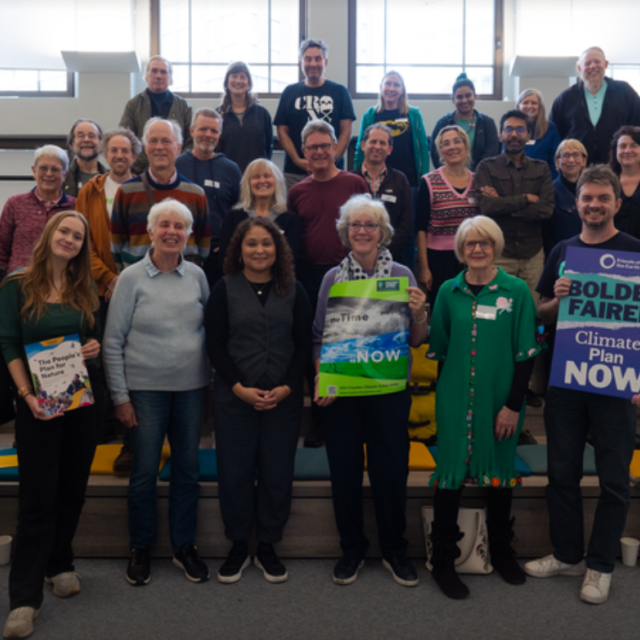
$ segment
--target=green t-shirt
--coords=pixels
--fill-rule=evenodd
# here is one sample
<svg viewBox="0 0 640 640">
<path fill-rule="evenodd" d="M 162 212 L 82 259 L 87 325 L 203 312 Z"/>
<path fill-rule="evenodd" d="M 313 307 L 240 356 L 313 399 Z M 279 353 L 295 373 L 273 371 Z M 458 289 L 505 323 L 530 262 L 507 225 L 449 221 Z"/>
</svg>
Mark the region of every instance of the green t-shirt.
<svg viewBox="0 0 640 640">
<path fill-rule="evenodd" d="M 91 339 L 99 339 L 100 335 L 98 320 L 98 311 L 94 312 L 94 327 L 90 328 L 87 320 L 80 312 L 66 305 L 48 302 L 46 310 L 39 320 L 35 313 L 23 321 L 19 313 L 23 303 L 22 278 L 10 277 L 0 285 L 0 307 L 3 311 L 0 315 L 0 345 L 4 359 L 7 364 L 16 359 L 22 359 L 27 371 L 29 371 L 24 345 L 73 334 L 78 332 L 82 345 Z M 87 360 L 87 364 L 97 364 L 95 360 Z"/>
<path fill-rule="evenodd" d="M 476 123 L 476 119 L 475 115 L 470 119 L 466 120 L 457 118 L 457 125 L 463 129 L 467 135 L 469 140 L 469 149 L 473 151 L 473 146 L 475 137 Z"/>
</svg>

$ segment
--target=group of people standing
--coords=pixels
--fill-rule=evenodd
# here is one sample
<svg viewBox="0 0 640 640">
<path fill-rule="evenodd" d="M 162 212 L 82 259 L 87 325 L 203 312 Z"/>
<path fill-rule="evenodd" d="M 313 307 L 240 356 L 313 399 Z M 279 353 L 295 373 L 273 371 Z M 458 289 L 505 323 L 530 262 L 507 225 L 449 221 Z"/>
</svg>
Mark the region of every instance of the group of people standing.
<svg viewBox="0 0 640 640">
<path fill-rule="evenodd" d="M 542 349 L 536 315 L 553 325 L 559 301 L 569 290 L 559 268 L 568 245 L 640 251 L 640 242 L 617 230 L 637 235 L 640 174 L 640 100 L 626 84 L 603 78 L 606 61 L 600 49 L 585 50 L 578 66 L 584 85 L 561 94 L 547 119 L 541 93 L 528 89 L 497 124 L 475 109 L 475 86 L 463 73 L 452 86 L 455 110 L 436 122 L 430 148 L 420 110 L 409 105 L 402 75 L 390 70 L 381 81 L 379 103 L 364 114 L 352 173 L 342 169 L 355 115 L 347 88 L 324 78 L 329 53 L 323 41 L 306 40 L 299 49 L 304 80 L 284 89 L 274 120 L 286 158 L 283 174 L 270 160 L 273 144 L 271 115 L 255 99 L 249 67 L 240 62 L 227 68 L 221 108 L 192 110 L 186 101 L 169 91 L 172 65 L 156 55 L 146 68 L 147 89 L 127 103 L 120 128 L 104 133 L 93 120 L 78 120 L 71 129 L 72 166 L 65 152 L 49 144 L 34 154 L 35 190 L 9 199 L 0 219 L 0 270 L 6 276 L 0 290 L 0 346 L 18 397 L 16 435 L 21 475 L 18 527 L 10 584 L 11 610 L 4 637 L 27 637 L 42 602 L 43 580 L 62 598 L 80 591 L 71 545 L 81 510 L 98 433 L 110 406 L 128 435 L 130 556 L 125 578 L 134 586 L 148 584 L 157 532 L 156 479 L 165 435 L 171 446 L 169 517 L 173 562 L 195 583 L 211 576 L 196 547 L 200 425 L 207 411 L 212 366 L 221 514 L 231 549 L 217 576 L 222 583 L 237 582 L 251 560 L 249 541 L 254 523 L 260 540 L 253 561 L 271 583 L 287 580 L 287 570 L 275 552 L 288 518 L 305 376 L 314 392 L 314 427 L 305 444 L 328 447 L 335 515 L 343 553 L 332 574 L 337 585 L 355 581 L 368 547 L 362 516 L 362 476 L 365 444 L 384 565 L 400 585 L 416 586 L 418 573 L 406 556 L 405 503 L 409 442 L 406 428 L 410 404 L 408 391 L 365 398 L 318 397 L 317 374 L 330 286 L 362 278 L 408 277 L 409 344 L 416 347 L 427 339 L 426 290 L 432 311 L 429 357 L 443 361 L 437 396 L 439 459 L 434 477 L 433 575 L 444 594 L 457 599 L 469 594 L 453 568 L 461 534 L 456 523 L 462 484 L 487 486 L 491 561 L 507 583 L 522 584 L 526 575 L 512 554 L 511 489 L 519 483 L 513 461 L 534 359 Z M 535 576 L 587 573 L 581 596 L 590 603 L 606 601 L 613 561 L 612 539 L 622 531 L 628 498 L 620 474 L 628 457 L 633 409 L 631 402 L 614 400 L 590 421 L 606 449 L 615 415 L 618 461 L 610 461 L 586 566 L 582 563 L 578 468 L 554 467 L 550 504 L 555 555 L 527 565 L 524 571 Z M 46 418 L 30 383 L 23 345 L 78 332 L 98 404 Z M 573 448 L 583 446 L 586 424 L 561 418 L 563 397 L 547 403 L 547 425 L 571 424 Z M 563 110 L 575 110 L 576 90 L 582 93 L 594 131 L 585 132 Z M 611 167 L 584 170 L 588 162 L 601 160 L 604 132 L 617 117 L 624 120 L 610 132 Z M 565 440 L 549 435 L 550 459 L 561 460 Z M 575 417 L 590 411 L 583 396 L 575 396 Z M 420 284 L 413 275 L 417 247 Z M 109 170 L 96 161 L 101 149 Z"/>
</svg>

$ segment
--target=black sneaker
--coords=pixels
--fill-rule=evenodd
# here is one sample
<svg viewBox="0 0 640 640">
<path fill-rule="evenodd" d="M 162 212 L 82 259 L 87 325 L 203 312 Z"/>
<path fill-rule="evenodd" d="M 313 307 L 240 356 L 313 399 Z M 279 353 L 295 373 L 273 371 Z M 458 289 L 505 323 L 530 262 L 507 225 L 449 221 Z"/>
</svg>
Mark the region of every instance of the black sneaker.
<svg viewBox="0 0 640 640">
<path fill-rule="evenodd" d="M 242 571 L 250 564 L 250 557 L 248 551 L 248 547 L 246 542 L 234 542 L 227 558 L 219 570 L 217 578 L 220 583 L 233 583 L 239 581 L 242 575 Z"/>
<path fill-rule="evenodd" d="M 129 560 L 126 574 L 126 578 L 129 583 L 135 586 L 142 586 L 148 584 L 151 576 L 150 563 L 150 548 L 145 548 L 141 549 L 132 549 Z"/>
<path fill-rule="evenodd" d="M 272 583 L 277 583 L 286 581 L 288 577 L 288 573 L 285 567 L 279 559 L 271 543 L 259 543 L 254 562 L 255 566 L 262 570 L 266 580 Z"/>
<path fill-rule="evenodd" d="M 391 572 L 394 580 L 401 585 L 410 587 L 417 586 L 419 582 L 416 570 L 410 561 L 405 556 L 395 556 L 382 560 L 383 566 Z"/>
<path fill-rule="evenodd" d="M 199 556 L 196 546 L 191 543 L 187 543 L 181 547 L 179 551 L 174 556 L 172 561 L 174 565 L 182 569 L 187 579 L 193 582 L 203 582 L 209 579 L 210 575 L 209 569 Z"/>
<path fill-rule="evenodd" d="M 343 585 L 347 585 L 352 583 L 357 579 L 359 569 L 363 566 L 364 562 L 363 558 L 346 555 L 344 555 L 335 566 L 333 574 L 333 580 L 336 584 Z"/>
</svg>

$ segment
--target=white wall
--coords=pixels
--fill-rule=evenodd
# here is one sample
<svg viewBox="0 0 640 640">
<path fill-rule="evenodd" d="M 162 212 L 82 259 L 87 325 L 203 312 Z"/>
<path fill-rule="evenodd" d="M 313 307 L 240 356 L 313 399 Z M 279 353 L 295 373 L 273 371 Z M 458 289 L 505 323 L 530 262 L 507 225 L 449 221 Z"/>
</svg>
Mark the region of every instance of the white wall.
<svg viewBox="0 0 640 640">
<path fill-rule="evenodd" d="M 96 120 L 106 129 L 117 126 L 126 101 L 145 87 L 142 75 L 80 73 L 77 78 L 77 98 L 0 98 L 0 135 L 67 134 L 70 125 L 77 117 L 90 117 Z M 579 3 L 571 0 L 504 0 L 504 65 L 503 78 L 505 98 L 501 101 L 478 101 L 477 108 L 496 119 L 513 106 L 519 87 L 518 80 L 509 76 L 509 64 L 516 53 L 525 54 L 531 52 L 517 49 L 516 34 L 520 33 L 524 43 L 528 21 L 535 12 L 547 12 L 552 24 L 554 11 L 565 14 L 570 5 L 573 24 L 567 27 L 566 36 L 577 43 L 587 42 L 600 43 L 604 37 L 620 40 L 614 33 L 599 31 L 599 21 L 594 19 L 592 33 L 585 34 L 585 19 L 580 10 L 595 12 L 596 5 L 602 8 L 599 0 L 586 0 Z M 346 84 L 348 79 L 348 4 L 345 0 L 308 0 L 308 36 L 324 38 L 330 48 L 328 76 L 333 80 Z M 150 41 L 149 0 L 132 0 L 134 11 L 134 28 L 135 48 L 144 64 L 148 56 Z M 451 102 L 415 100 L 411 103 L 421 108 L 427 131 L 431 130 L 437 119 L 452 108 Z M 535 85 L 543 92 L 548 108 L 560 91 L 569 84 L 569 80 L 538 78 Z M 614 51 L 618 62 L 639 61 L 637 38 L 624 38 Z M 626 7 L 640 7 L 636 0 L 608 0 L 608 13 L 622 15 Z M 355 136 L 359 129 L 359 118 L 371 104 L 371 100 L 356 100 L 354 104 L 357 118 L 353 131 Z M 536 29 L 536 36 L 540 43 L 538 54 L 552 54 L 545 39 L 545 29 Z M 218 105 L 218 98 L 209 100 L 191 100 L 194 107 Z M 277 100 L 263 100 L 262 104 L 274 115 L 277 105 Z M 6 163 L 0 162 L 0 174 L 16 174 L 13 170 L 7 171 Z M 628 31 L 637 28 L 621 21 L 621 29 Z M 17 163 L 22 167 L 30 165 L 30 160 Z M 527 34 L 525 42 L 530 43 L 531 39 Z M 579 33 L 574 32 L 579 24 Z"/>
</svg>

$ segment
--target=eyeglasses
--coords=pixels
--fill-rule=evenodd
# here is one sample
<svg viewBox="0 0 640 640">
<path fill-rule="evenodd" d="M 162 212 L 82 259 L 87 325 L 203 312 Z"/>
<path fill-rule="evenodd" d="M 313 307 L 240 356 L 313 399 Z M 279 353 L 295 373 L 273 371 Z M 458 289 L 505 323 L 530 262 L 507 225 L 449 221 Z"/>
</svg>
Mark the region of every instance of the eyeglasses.
<svg viewBox="0 0 640 640">
<path fill-rule="evenodd" d="M 570 159 L 577 160 L 584 156 L 581 152 L 568 152 L 566 153 L 562 153 L 560 157 L 561 157 L 562 160 L 572 160 Z"/>
<path fill-rule="evenodd" d="M 308 150 L 313 153 L 317 151 L 327 152 L 325 151 L 327 151 L 333 146 L 332 143 L 323 143 L 321 144 L 311 145 L 304 147 Z"/>
<path fill-rule="evenodd" d="M 39 173 L 45 174 L 49 172 L 55 175 L 61 174 L 63 170 L 61 167 L 57 166 L 42 165 L 38 165 L 35 170 Z"/>
<path fill-rule="evenodd" d="M 489 249 L 493 244 L 488 240 L 482 240 L 480 241 L 468 241 L 464 242 L 465 249 L 469 251 L 473 251 L 477 245 L 483 250 Z"/>
<path fill-rule="evenodd" d="M 512 127 L 510 126 L 506 126 L 503 131 L 507 134 L 511 134 L 515 132 L 518 134 L 523 134 L 526 132 L 526 128 L 523 126 Z"/>
<path fill-rule="evenodd" d="M 363 223 L 357 222 L 349 223 L 349 228 L 355 232 L 357 232 L 363 229 L 368 233 L 373 233 L 377 228 L 378 230 L 379 225 L 374 223 L 369 222 Z"/>
</svg>

